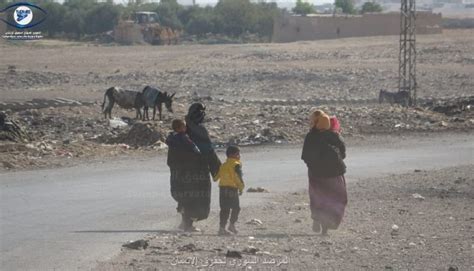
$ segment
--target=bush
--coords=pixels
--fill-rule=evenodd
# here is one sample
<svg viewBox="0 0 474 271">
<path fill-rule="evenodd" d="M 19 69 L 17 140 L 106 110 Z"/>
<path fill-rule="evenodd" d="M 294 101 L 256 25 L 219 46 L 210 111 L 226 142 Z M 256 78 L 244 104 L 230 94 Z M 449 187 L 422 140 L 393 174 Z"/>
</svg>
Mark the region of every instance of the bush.
<svg viewBox="0 0 474 271">
<path fill-rule="evenodd" d="M 81 10 L 77 9 L 72 9 L 67 11 L 62 24 L 64 32 L 66 33 L 70 33 L 75 35 L 75 38 L 79 39 L 84 33 L 84 28 L 85 24 L 84 20 L 85 16 L 85 12 Z"/>
<path fill-rule="evenodd" d="M 95 34 L 104 32 L 112 30 L 117 23 L 120 16 L 120 12 L 119 8 L 115 5 L 107 3 L 103 3 L 94 6 L 87 14 L 86 16 L 85 33 L 90 34 Z"/>
<path fill-rule="evenodd" d="M 352 0 L 335 0 L 335 7 L 337 8 L 341 8 L 343 13 L 348 14 L 354 14 L 355 12 L 354 6 Z"/>
<path fill-rule="evenodd" d="M 65 10 L 64 15 L 62 22 L 62 27 L 64 32 L 74 34 L 75 38 L 79 39 L 85 33 L 86 23 L 86 18 L 88 13 L 97 3 L 93 0 L 69 0 L 64 2 L 64 6 Z"/>
<path fill-rule="evenodd" d="M 156 11 L 158 14 L 160 21 L 161 24 L 175 29 L 182 29 L 183 27 L 182 23 L 181 22 L 178 18 L 178 14 L 179 12 L 182 8 L 182 6 L 178 4 L 176 0 L 161 0 L 161 1 Z"/>
<path fill-rule="evenodd" d="M 234 37 L 240 36 L 245 32 L 250 30 L 251 26 L 253 26 L 255 21 L 254 10 L 252 5 L 249 0 L 220 0 L 215 7 L 216 22 L 215 23 L 218 32 Z"/>
<path fill-rule="evenodd" d="M 190 34 L 195 35 L 201 38 L 206 34 L 215 32 L 214 17 L 212 10 L 208 9 L 195 10 L 190 16 L 186 24 L 185 31 Z"/>
<path fill-rule="evenodd" d="M 60 33 L 64 31 L 63 23 L 65 18 L 66 8 L 62 5 L 58 3 L 54 2 L 49 2 L 41 5 L 41 8 L 47 11 L 47 19 L 43 23 L 38 26 L 40 31 L 45 32 L 43 33 L 49 37 L 54 37 L 58 33 Z"/>
<path fill-rule="evenodd" d="M 297 0 L 296 5 L 292 10 L 294 13 L 300 15 L 305 16 L 308 14 L 314 13 L 314 9 L 312 5 L 311 4 L 306 2 L 302 2 L 302 0 Z"/>
<path fill-rule="evenodd" d="M 252 32 L 256 33 L 262 37 L 267 37 L 270 41 L 273 31 L 274 18 L 280 14 L 280 11 L 275 3 L 261 3 L 255 6 L 255 13 L 254 15 L 256 18 L 255 22 L 252 28 Z"/>
<path fill-rule="evenodd" d="M 363 13 L 378 12 L 382 12 L 382 8 L 379 3 L 373 2 L 365 2 L 362 7 L 361 11 L 362 15 Z"/>
</svg>

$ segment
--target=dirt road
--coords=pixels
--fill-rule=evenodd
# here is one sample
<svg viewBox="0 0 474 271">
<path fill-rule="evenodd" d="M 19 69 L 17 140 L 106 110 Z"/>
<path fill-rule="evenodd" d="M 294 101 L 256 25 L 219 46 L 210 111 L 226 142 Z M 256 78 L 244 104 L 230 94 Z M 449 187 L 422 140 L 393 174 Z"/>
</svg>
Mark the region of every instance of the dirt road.
<svg viewBox="0 0 474 271">
<path fill-rule="evenodd" d="M 117 254 L 124 241 L 143 237 L 147 233 L 154 233 L 175 228 L 178 219 L 174 211 L 175 205 L 169 194 L 168 173 L 164 157 L 160 156 L 149 160 L 129 160 L 81 165 L 70 168 L 0 174 L 1 232 L 1 266 L 7 270 L 36 270 L 40 269 L 77 270 L 88 270 L 96 265 L 98 261 L 104 261 Z M 409 137 L 391 140 L 373 138 L 353 145 L 349 144 L 348 157 L 348 183 L 360 179 L 422 169 L 429 169 L 473 163 L 473 134 L 444 135 L 433 138 Z M 271 148 L 243 149 L 244 168 L 248 186 L 263 186 L 271 191 L 267 194 L 245 194 L 242 200 L 244 207 L 261 203 L 280 192 L 298 191 L 306 187 L 305 168 L 300 159 L 300 146 L 289 146 L 281 148 Z M 217 209 L 216 191 L 213 191 L 212 209 Z"/>
</svg>

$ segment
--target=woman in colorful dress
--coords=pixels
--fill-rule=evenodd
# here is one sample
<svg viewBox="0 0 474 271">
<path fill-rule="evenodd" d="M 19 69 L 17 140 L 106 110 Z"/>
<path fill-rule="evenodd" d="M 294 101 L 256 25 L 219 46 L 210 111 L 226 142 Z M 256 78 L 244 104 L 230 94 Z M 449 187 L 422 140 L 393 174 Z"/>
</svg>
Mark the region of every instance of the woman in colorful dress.
<svg viewBox="0 0 474 271">
<path fill-rule="evenodd" d="M 302 153 L 302 157 L 308 168 L 310 205 L 313 222 L 313 231 L 327 235 L 329 229 L 337 229 L 342 220 L 347 202 L 347 196 L 346 185 L 344 176 L 346 167 L 343 161 L 346 155 L 345 145 L 338 133 L 331 130 L 331 126 L 330 117 L 321 110 L 317 110 L 312 113 L 310 118 L 311 128 L 310 132 L 306 135 Z"/>
</svg>

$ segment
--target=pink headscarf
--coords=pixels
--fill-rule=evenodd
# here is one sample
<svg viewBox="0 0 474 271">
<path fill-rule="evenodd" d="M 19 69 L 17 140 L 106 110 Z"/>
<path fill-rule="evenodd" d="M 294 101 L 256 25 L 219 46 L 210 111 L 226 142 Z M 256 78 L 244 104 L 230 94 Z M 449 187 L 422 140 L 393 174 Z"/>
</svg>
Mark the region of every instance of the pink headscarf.
<svg viewBox="0 0 474 271">
<path fill-rule="evenodd" d="M 330 117 L 330 124 L 331 128 L 330 128 L 333 132 L 338 133 L 342 132 L 341 131 L 340 123 L 338 119 L 334 116 Z"/>
</svg>

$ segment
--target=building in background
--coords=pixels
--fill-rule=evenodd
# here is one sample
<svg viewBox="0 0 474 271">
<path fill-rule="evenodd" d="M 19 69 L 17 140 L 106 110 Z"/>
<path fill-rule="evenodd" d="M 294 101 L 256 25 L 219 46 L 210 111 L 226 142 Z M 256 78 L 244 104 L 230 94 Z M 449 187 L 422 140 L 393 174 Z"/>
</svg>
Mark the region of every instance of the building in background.
<svg viewBox="0 0 474 271">
<path fill-rule="evenodd" d="M 353 15 L 314 15 L 300 16 L 284 15 L 275 19 L 274 28 L 272 38 L 272 42 L 292 42 L 306 40 L 335 39 L 338 38 L 357 37 L 387 35 L 400 35 L 400 13 L 391 13 L 385 14 L 381 13 L 375 14 Z M 442 21 L 441 14 L 434 14 L 430 12 L 419 12 L 417 15 L 416 34 L 438 34 L 442 32 Z"/>
</svg>

